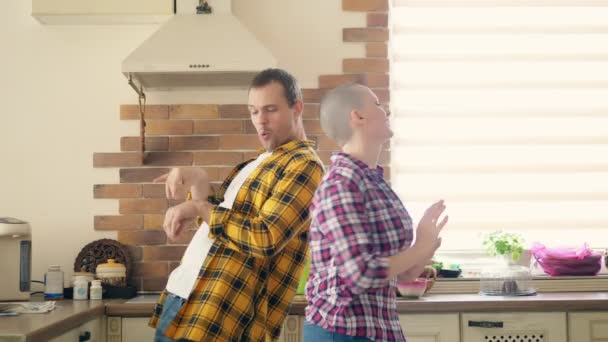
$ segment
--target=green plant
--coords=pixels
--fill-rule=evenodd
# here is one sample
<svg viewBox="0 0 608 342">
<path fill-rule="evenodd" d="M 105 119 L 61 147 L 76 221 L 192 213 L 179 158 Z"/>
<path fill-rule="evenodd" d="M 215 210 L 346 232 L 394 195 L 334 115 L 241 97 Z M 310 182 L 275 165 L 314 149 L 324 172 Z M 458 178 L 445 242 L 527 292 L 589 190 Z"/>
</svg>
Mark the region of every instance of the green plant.
<svg viewBox="0 0 608 342">
<path fill-rule="evenodd" d="M 501 231 L 497 231 L 489 234 L 484 238 L 483 244 L 490 255 L 511 255 L 511 258 L 515 261 L 519 259 L 524 249 L 523 245 L 525 240 L 519 234 L 509 233 Z"/>
</svg>

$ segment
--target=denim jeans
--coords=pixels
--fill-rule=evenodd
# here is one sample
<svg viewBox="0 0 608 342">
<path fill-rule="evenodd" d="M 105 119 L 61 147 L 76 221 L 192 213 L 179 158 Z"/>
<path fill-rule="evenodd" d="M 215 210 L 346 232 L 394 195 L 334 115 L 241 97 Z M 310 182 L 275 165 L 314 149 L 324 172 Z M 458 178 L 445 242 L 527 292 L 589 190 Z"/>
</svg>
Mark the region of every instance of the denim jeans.
<svg viewBox="0 0 608 342">
<path fill-rule="evenodd" d="M 155 333 L 154 342 L 174 342 L 177 341 L 167 337 L 163 334 L 169 325 L 173 320 L 185 302 L 185 299 L 182 298 L 173 294 L 169 293 L 165 299 L 163 305 L 163 310 L 159 319 L 157 327 Z"/>
<path fill-rule="evenodd" d="M 308 322 L 309 321 L 305 321 L 304 325 L 303 336 L 303 341 L 306 342 L 364 342 L 373 341 L 365 337 L 352 336 L 334 333 L 327 330 L 323 328 Z"/>
</svg>

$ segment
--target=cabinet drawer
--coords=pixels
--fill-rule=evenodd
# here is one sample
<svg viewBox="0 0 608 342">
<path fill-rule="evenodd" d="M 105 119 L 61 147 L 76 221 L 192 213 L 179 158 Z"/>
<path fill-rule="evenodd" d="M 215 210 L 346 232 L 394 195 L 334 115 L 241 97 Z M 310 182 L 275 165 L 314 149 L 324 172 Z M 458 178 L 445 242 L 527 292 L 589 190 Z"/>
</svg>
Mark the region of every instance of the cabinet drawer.
<svg viewBox="0 0 608 342">
<path fill-rule="evenodd" d="M 462 337 L 464 341 L 471 342 L 502 342 L 506 341 L 513 342 L 567 342 L 566 319 L 566 312 L 553 312 L 551 313 L 470 313 L 462 314 Z"/>
</svg>

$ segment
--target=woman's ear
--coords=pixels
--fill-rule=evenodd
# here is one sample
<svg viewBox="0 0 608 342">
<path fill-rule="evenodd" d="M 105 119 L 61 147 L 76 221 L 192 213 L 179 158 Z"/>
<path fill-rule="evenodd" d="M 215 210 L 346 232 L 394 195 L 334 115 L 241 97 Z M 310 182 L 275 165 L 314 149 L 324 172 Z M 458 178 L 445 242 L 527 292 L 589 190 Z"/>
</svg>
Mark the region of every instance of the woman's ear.
<svg viewBox="0 0 608 342">
<path fill-rule="evenodd" d="M 358 125 L 363 124 L 364 118 L 363 118 L 358 110 L 352 110 L 350 113 L 350 120 L 351 124 Z"/>
</svg>

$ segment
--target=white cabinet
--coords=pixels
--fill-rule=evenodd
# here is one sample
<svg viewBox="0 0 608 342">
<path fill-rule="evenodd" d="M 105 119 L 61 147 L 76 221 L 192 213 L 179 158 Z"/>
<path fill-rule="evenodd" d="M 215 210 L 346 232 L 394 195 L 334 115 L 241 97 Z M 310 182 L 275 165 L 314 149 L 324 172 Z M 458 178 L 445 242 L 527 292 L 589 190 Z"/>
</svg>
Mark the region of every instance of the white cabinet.
<svg viewBox="0 0 608 342">
<path fill-rule="evenodd" d="M 133 318 L 122 318 L 122 341 L 126 342 L 129 341 L 153 341 L 154 335 L 155 330 L 147 325 L 150 319 L 149 317 L 135 317 Z"/>
<path fill-rule="evenodd" d="M 470 342 L 567 342 L 567 320 L 565 312 L 538 313 L 525 313 L 463 313 L 461 317 L 462 335 L 463 341 Z"/>
<path fill-rule="evenodd" d="M 459 313 L 451 314 L 403 314 L 399 316 L 400 320 L 402 326 L 408 342 L 460 342 L 459 321 Z"/>
<path fill-rule="evenodd" d="M 105 0 L 101 1 L 97 0 L 32 0 L 32 15 L 42 23 L 49 24 L 95 24 L 142 23 L 161 22 L 169 16 L 173 14 L 173 1 L 161 0 Z"/>
<path fill-rule="evenodd" d="M 577 313 L 568 313 L 569 337 L 569 341 L 574 342 L 595 342 L 608 341 L 608 312 L 577 312 Z"/>
<path fill-rule="evenodd" d="M 94 342 L 106 342 L 105 333 L 105 317 L 100 317 L 87 322 L 57 337 L 50 340 L 49 342 L 75 342 L 79 341 Z M 88 336 L 88 339 L 85 339 L 85 336 Z"/>
</svg>

